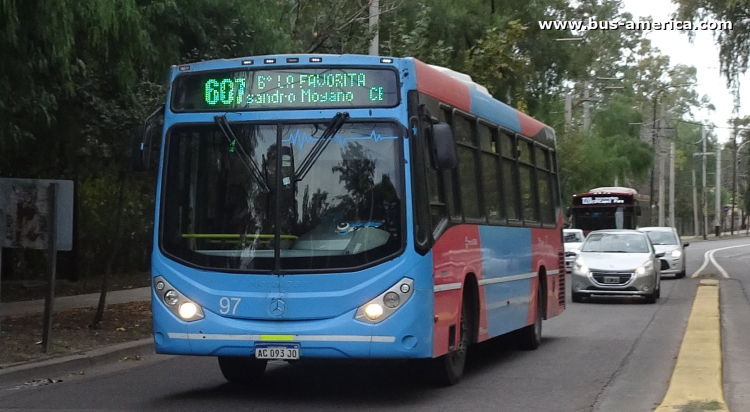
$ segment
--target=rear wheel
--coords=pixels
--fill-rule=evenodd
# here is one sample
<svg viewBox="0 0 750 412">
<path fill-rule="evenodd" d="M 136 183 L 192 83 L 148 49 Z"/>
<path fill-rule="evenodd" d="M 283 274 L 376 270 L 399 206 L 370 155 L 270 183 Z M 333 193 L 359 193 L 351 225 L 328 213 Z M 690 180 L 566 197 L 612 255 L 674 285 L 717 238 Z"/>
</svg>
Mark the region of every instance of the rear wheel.
<svg viewBox="0 0 750 412">
<path fill-rule="evenodd" d="M 264 374 L 267 363 L 267 360 L 259 360 L 253 357 L 219 357 L 218 362 L 222 373 L 226 380 L 232 383 L 237 384 L 247 385 L 260 383 Z"/>
<path fill-rule="evenodd" d="M 529 325 L 518 331 L 518 342 L 521 349 L 530 350 L 535 350 L 540 346 L 542 338 L 542 326 L 544 306 L 541 283 L 538 288 L 537 295 L 536 316 L 534 324 Z"/>
<path fill-rule="evenodd" d="M 465 295 L 462 301 L 458 346 L 448 353 L 440 357 L 430 360 L 429 377 L 435 384 L 442 386 L 448 386 L 453 385 L 459 382 L 463 374 L 466 361 L 467 350 L 471 342 L 473 319 L 473 314 L 468 300 Z"/>
</svg>

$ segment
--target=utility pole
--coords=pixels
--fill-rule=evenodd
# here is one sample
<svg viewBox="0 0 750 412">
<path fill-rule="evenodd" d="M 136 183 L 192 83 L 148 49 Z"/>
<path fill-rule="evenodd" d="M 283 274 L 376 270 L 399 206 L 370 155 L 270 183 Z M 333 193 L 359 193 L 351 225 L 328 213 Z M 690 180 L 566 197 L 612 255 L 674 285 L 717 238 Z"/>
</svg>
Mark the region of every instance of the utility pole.
<svg viewBox="0 0 750 412">
<path fill-rule="evenodd" d="M 649 211 L 649 222 L 652 227 L 655 223 L 653 206 L 654 198 L 654 184 L 655 170 L 659 157 L 659 151 L 657 147 L 657 124 L 656 109 L 658 98 L 658 91 L 654 96 L 653 106 L 652 141 L 652 147 L 655 154 L 654 165 L 651 170 L 650 179 L 650 188 Z"/>
<path fill-rule="evenodd" d="M 572 118 L 573 98 L 572 94 L 568 93 L 565 99 L 565 130 L 570 132 L 572 124 Z"/>
<path fill-rule="evenodd" d="M 696 182 L 695 169 L 691 170 L 692 174 L 693 203 L 694 223 L 694 236 L 699 236 L 699 221 L 698 210 L 697 191 Z"/>
<path fill-rule="evenodd" d="M 708 222 L 708 214 L 706 190 L 707 171 L 706 170 L 706 156 L 716 154 L 713 152 L 706 152 L 707 146 L 707 133 L 705 127 L 701 124 L 702 140 L 702 146 L 703 150 L 702 153 L 694 153 L 693 156 L 702 156 L 702 202 L 703 224 L 702 232 L 704 240 L 707 238 Z"/>
<path fill-rule="evenodd" d="M 587 79 L 584 83 L 583 100 L 583 121 L 584 133 L 588 133 L 590 125 L 590 117 L 589 86 L 589 82 Z"/>
<path fill-rule="evenodd" d="M 665 181 L 666 177 L 665 170 L 665 160 L 660 147 L 657 150 L 659 162 L 659 184 L 658 188 L 659 192 L 658 207 L 658 226 L 662 227 L 665 226 L 665 188 Z M 662 128 L 658 128 L 659 147 L 663 137 L 661 134 Z M 660 121 L 664 118 L 664 105 L 661 106 Z"/>
<path fill-rule="evenodd" d="M 721 222 L 720 224 L 721 211 L 721 149 L 717 147 L 716 158 L 716 169 L 715 176 L 716 174 L 715 195 L 715 217 L 714 221 L 715 231 L 715 236 L 720 238 L 721 230 Z"/>
<path fill-rule="evenodd" d="M 379 34 L 378 23 L 380 10 L 379 9 L 379 0 L 370 0 L 369 15 L 369 27 L 370 33 L 374 33 L 371 42 L 369 50 L 369 55 L 375 56 L 379 55 Z"/>
<path fill-rule="evenodd" d="M 736 183 L 736 173 L 738 156 L 737 143 L 737 139 L 738 129 L 735 121 L 734 128 L 733 143 L 732 147 L 733 151 L 732 176 L 731 215 L 730 230 L 730 234 L 733 235 L 734 229 L 735 211 Z"/>
<path fill-rule="evenodd" d="M 706 181 L 707 174 L 706 169 L 706 157 L 708 153 L 706 152 L 707 144 L 706 131 L 704 126 L 701 126 L 702 136 L 702 147 L 703 151 L 702 156 L 702 181 L 703 219 L 703 236 L 704 240 L 707 239 L 708 220 L 707 211 Z"/>
<path fill-rule="evenodd" d="M 676 227 L 675 216 L 675 204 L 674 206 L 675 198 L 675 160 L 676 144 L 673 142 L 671 142 L 670 147 L 670 152 L 669 157 L 670 161 L 669 180 L 669 225 L 672 227 Z"/>
<path fill-rule="evenodd" d="M 665 186 L 665 160 L 663 155 L 659 155 L 659 185 L 658 190 L 659 194 L 658 205 L 658 226 L 662 227 L 665 226 Z"/>
</svg>

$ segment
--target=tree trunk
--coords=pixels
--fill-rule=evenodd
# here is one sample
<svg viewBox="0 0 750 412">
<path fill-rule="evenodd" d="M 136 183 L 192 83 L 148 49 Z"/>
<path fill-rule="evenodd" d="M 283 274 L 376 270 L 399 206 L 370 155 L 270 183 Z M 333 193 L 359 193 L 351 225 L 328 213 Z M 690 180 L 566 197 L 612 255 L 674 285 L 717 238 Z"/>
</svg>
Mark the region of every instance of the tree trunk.
<svg viewBox="0 0 750 412">
<path fill-rule="evenodd" d="M 117 195 L 117 208 L 115 220 L 115 225 L 114 238 L 110 255 L 107 260 L 104 274 L 102 280 L 100 297 L 96 313 L 92 323 L 92 328 L 98 328 L 103 320 L 103 316 L 106 303 L 106 298 L 108 290 L 114 261 L 117 256 L 121 244 L 122 234 L 122 217 L 124 205 L 124 196 L 127 174 L 124 170 L 119 172 L 119 183 Z"/>
</svg>

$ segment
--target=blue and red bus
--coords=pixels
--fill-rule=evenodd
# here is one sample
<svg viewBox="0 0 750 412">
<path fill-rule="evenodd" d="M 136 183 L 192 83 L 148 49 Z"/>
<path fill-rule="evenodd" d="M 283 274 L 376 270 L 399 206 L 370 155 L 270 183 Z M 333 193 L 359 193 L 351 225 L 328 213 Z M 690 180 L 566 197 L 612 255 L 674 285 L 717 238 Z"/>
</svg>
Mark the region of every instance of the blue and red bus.
<svg viewBox="0 0 750 412">
<path fill-rule="evenodd" d="M 550 127 L 492 98 L 485 89 L 456 74 L 409 58 L 345 55 L 277 55 L 201 62 L 172 67 L 163 115 L 152 266 L 154 339 L 157 353 L 214 356 L 228 381 L 247 384 L 261 380 L 268 359 L 343 358 L 420 359 L 440 383 L 453 384 L 461 378 L 469 345 L 512 332 L 521 345 L 532 350 L 540 344 L 542 320 L 561 314 L 565 307 L 562 223 L 554 134 Z M 147 138 L 135 146 L 134 161 L 142 164 L 149 147 Z"/>
</svg>

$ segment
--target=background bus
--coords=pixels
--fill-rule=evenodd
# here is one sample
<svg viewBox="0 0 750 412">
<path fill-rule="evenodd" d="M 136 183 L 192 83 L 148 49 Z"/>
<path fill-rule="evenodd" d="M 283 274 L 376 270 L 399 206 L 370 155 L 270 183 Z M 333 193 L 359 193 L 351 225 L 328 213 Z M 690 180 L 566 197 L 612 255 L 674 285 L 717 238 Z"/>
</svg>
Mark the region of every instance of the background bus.
<svg viewBox="0 0 750 412">
<path fill-rule="evenodd" d="M 590 231 L 604 229 L 636 229 L 639 225 L 639 218 L 641 211 L 638 201 L 642 198 L 635 189 L 623 187 L 599 187 L 585 193 L 573 195 L 570 217 L 570 227 L 583 230 L 587 235 Z"/>
<path fill-rule="evenodd" d="M 268 359 L 341 358 L 395 358 L 424 359 L 431 376 L 445 384 L 457 383 L 462 374 L 468 345 L 513 331 L 521 345 L 533 349 L 540 345 L 542 320 L 560 314 L 564 308 L 564 267 L 561 231 L 563 216 L 560 207 L 554 133 L 550 128 L 496 100 L 466 78 L 415 60 L 346 55 L 280 55 L 203 62 L 172 67 L 164 118 L 152 265 L 154 337 L 157 353 L 217 356 L 223 375 L 231 382 L 246 383 L 260 380 Z M 143 142 L 135 144 L 134 163 L 142 163 L 148 150 L 148 132 Z"/>
</svg>

